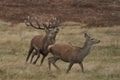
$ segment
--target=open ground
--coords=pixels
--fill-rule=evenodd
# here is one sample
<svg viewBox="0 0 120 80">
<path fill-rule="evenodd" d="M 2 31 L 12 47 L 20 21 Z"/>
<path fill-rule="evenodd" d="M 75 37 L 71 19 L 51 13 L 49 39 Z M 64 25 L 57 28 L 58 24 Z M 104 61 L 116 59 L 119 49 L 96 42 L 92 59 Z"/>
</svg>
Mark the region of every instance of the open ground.
<svg viewBox="0 0 120 80">
<path fill-rule="evenodd" d="M 48 57 L 52 56 L 50 52 L 42 66 L 40 66 L 40 60 L 38 61 L 36 65 L 31 64 L 28 62 L 27 64 L 25 61 L 28 52 L 30 41 L 33 37 L 34 36 L 40 34 L 44 34 L 44 32 L 43 31 L 32 29 L 34 28 L 26 27 L 23 23 L 15 25 L 11 27 L 10 23 L 2 22 L 1 20 L 0 25 L 0 80 L 120 80 L 120 26 L 106 27 L 101 27 L 85 28 L 81 28 L 82 25 L 80 23 L 68 22 L 61 25 L 59 34 L 57 35 L 57 39 L 56 41 L 57 43 L 73 45 L 82 47 L 84 43 L 85 39 L 83 33 L 87 32 L 92 36 L 96 38 L 101 40 L 101 43 L 96 45 L 92 48 L 91 52 L 85 59 L 83 63 L 84 65 L 85 72 L 83 73 L 81 72 L 81 68 L 77 64 L 72 67 L 71 71 L 67 74 L 65 73 L 68 67 L 68 63 L 66 63 L 60 60 L 57 63 L 61 70 L 61 72 L 57 71 L 52 65 L 52 71 L 49 71 L 48 66 Z"/>
</svg>

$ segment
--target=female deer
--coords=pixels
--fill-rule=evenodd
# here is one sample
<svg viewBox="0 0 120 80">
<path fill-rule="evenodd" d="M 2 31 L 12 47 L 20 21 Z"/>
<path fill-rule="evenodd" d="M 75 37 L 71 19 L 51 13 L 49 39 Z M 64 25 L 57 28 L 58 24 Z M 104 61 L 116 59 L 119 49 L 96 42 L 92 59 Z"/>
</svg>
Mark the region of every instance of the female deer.
<svg viewBox="0 0 120 80">
<path fill-rule="evenodd" d="M 84 72 L 83 63 L 82 63 L 85 57 L 90 53 L 90 48 L 91 50 L 92 45 L 100 42 L 101 41 L 90 37 L 86 32 L 84 35 L 86 39 L 84 46 L 82 48 L 80 47 L 67 45 L 57 44 L 53 45 L 50 49 L 50 51 L 53 55 L 53 57 L 48 58 L 49 65 L 49 69 L 51 69 L 51 63 L 59 70 L 60 70 L 55 63 L 56 61 L 60 59 L 64 61 L 65 62 L 69 62 L 70 63 L 68 69 L 66 73 L 68 73 L 71 68 L 73 65 L 73 64 L 77 63 L 81 66 L 82 70 L 82 72 Z"/>
</svg>

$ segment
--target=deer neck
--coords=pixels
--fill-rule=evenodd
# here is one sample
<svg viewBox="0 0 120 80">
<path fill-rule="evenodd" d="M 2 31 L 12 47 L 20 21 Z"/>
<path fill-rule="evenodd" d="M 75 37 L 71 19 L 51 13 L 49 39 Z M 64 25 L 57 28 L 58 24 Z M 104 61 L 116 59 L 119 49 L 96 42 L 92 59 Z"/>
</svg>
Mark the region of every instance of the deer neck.
<svg viewBox="0 0 120 80">
<path fill-rule="evenodd" d="M 81 50 L 83 58 L 85 57 L 90 53 L 91 45 L 86 41 L 82 49 Z"/>
<path fill-rule="evenodd" d="M 47 51 L 47 49 L 49 45 L 49 40 L 48 42 L 47 37 L 46 35 L 43 39 L 42 50 Z"/>
</svg>

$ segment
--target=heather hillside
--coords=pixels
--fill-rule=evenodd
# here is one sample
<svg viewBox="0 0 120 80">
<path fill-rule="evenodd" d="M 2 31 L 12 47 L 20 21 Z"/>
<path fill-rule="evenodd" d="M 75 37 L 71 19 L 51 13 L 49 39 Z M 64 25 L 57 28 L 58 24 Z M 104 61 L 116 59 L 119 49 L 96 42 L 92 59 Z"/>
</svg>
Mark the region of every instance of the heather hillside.
<svg viewBox="0 0 120 80">
<path fill-rule="evenodd" d="M 23 22 L 24 20 L 28 15 L 33 16 L 38 16 L 42 17 L 42 18 L 51 16 L 51 15 L 59 17 L 62 21 L 72 21 L 84 23 L 88 25 L 98 25 L 102 26 L 107 25 L 120 25 L 120 0 L 4 0 L 0 0 L 0 19 L 4 20 L 5 21 L 16 23 Z"/>
</svg>

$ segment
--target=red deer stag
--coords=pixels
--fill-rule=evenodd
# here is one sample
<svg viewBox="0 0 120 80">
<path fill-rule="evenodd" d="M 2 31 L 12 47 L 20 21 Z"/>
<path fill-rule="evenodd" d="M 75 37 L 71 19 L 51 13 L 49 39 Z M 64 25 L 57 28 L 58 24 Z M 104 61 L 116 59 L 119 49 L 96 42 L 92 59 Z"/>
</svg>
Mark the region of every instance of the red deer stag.
<svg viewBox="0 0 120 80">
<path fill-rule="evenodd" d="M 46 32 L 45 36 L 41 35 L 38 35 L 34 37 L 33 38 L 31 41 L 29 51 L 27 56 L 26 61 L 27 62 L 30 56 L 34 49 L 35 51 L 35 53 L 33 53 L 31 59 L 30 63 L 31 63 L 35 55 L 37 55 L 37 57 L 35 61 L 34 60 L 33 64 L 37 64 L 36 63 L 40 56 L 41 53 L 42 55 L 43 56 L 41 60 L 41 64 L 42 64 L 45 58 L 48 54 L 49 50 L 48 52 L 48 46 L 54 44 L 55 43 L 55 39 L 57 34 L 59 31 L 58 25 L 59 21 L 58 22 L 57 18 L 54 18 L 50 20 L 48 25 L 43 23 L 41 27 L 41 24 L 39 24 L 38 19 L 35 17 L 34 19 L 37 25 L 37 26 L 34 25 L 31 20 L 31 16 L 30 18 L 29 16 L 27 20 L 25 20 L 25 24 L 28 26 L 30 26 L 36 29 L 44 30 Z"/>
<path fill-rule="evenodd" d="M 83 47 L 71 46 L 69 45 L 55 44 L 52 46 L 51 45 L 50 51 L 53 55 L 53 57 L 48 58 L 49 68 L 50 70 L 51 68 L 51 63 L 59 70 L 60 70 L 55 63 L 56 61 L 60 59 L 64 61 L 65 62 L 69 62 L 70 63 L 68 69 L 66 73 L 68 73 L 73 65 L 74 63 L 78 63 L 81 67 L 83 73 L 84 72 L 83 63 L 82 63 L 85 57 L 90 53 L 90 48 L 91 50 L 92 45 L 100 42 L 101 41 L 90 37 L 86 32 L 84 35 L 86 39 L 85 43 Z"/>
</svg>

